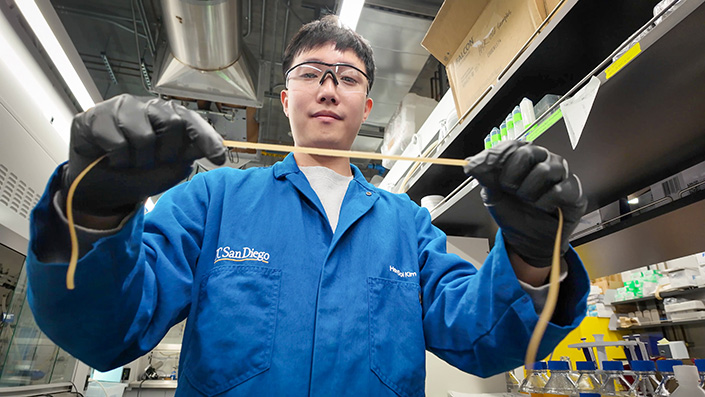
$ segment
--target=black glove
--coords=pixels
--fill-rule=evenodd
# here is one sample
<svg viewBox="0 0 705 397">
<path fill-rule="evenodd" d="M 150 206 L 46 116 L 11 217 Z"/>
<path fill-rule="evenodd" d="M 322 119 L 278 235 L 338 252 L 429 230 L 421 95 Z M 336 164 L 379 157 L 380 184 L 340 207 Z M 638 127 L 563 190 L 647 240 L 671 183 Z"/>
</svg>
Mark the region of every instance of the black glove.
<svg viewBox="0 0 705 397">
<path fill-rule="evenodd" d="M 78 184 L 74 197 L 73 208 L 87 214 L 103 216 L 127 214 L 148 197 L 164 191 L 177 184 L 189 175 L 194 160 L 204 157 L 219 165 L 224 163 L 226 150 L 218 133 L 199 115 L 177 104 L 159 99 L 143 102 L 131 95 L 119 95 L 73 117 L 68 164 L 63 168 L 62 191 L 65 196 L 70 185 L 83 169 L 100 156 L 107 154 L 107 158 L 99 162 Z"/>
<path fill-rule="evenodd" d="M 557 207 L 562 209 L 564 220 L 561 242 L 561 256 L 569 249 L 568 237 L 572 234 L 586 209 L 587 203 L 578 178 L 569 172 L 567 162 L 560 157 L 539 146 L 516 141 L 501 142 L 495 147 L 468 158 L 469 163 L 464 168 L 465 173 L 476 178 L 483 187 L 481 194 L 484 202 L 492 216 L 501 229 L 507 246 L 533 267 L 550 267 L 558 219 Z"/>
</svg>

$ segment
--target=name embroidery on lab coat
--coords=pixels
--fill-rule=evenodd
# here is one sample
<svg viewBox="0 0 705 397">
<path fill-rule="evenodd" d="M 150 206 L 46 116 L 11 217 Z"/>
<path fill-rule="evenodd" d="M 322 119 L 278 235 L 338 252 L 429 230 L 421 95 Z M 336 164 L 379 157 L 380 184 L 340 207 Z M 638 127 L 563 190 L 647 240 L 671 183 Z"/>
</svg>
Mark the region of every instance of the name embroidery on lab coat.
<svg viewBox="0 0 705 397">
<path fill-rule="evenodd" d="M 216 254 L 214 263 L 225 260 L 238 262 L 245 261 L 257 261 L 265 263 L 269 263 L 270 254 L 264 251 L 257 251 L 249 247 L 244 247 L 240 250 L 233 250 L 228 246 L 220 247 L 216 250 Z"/>
<path fill-rule="evenodd" d="M 417 276 L 417 273 L 415 272 L 403 272 L 390 265 L 390 269 L 389 270 L 394 273 L 398 276 L 404 278 L 413 277 Z"/>
</svg>

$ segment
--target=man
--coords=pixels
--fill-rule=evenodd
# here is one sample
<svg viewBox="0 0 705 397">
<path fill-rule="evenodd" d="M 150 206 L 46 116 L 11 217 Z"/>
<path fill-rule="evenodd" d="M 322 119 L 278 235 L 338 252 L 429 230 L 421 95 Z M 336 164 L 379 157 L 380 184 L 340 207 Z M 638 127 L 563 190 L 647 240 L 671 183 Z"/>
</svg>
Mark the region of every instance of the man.
<svg viewBox="0 0 705 397">
<path fill-rule="evenodd" d="M 180 182 L 194 159 L 205 156 L 222 165 L 225 152 L 219 137 L 200 117 L 175 104 L 157 100 L 142 103 L 126 95 L 109 100 L 76 117 L 73 123 L 69 163 L 58 168 L 33 214 L 28 269 L 30 303 L 40 328 L 61 347 L 101 371 L 130 362 L 151 350 L 172 326 L 188 317 L 180 356 L 178 396 L 336 395 L 413 396 L 424 394 L 425 348 L 463 370 L 485 377 L 520 365 L 543 299 L 557 221 L 555 211 L 559 206 L 565 215 L 564 241 L 586 208 L 577 180 L 561 159 L 536 146 L 513 143 L 473 157 L 468 170 L 485 184 L 484 197 L 502 230 L 481 270 L 445 251 L 446 236 L 431 224 L 429 213 L 403 196 L 375 189 L 347 159 L 294 153 L 272 167 L 243 170 L 224 168 L 201 174 L 163 194 L 152 213 L 142 216 L 143 199 Z M 329 17 L 304 26 L 288 46 L 283 60 L 287 87 L 280 96 L 296 145 L 348 150 L 373 105 L 367 94 L 375 76 L 371 50 L 361 37 Z M 562 297 L 539 353 L 545 355 L 582 319 L 589 282 L 578 257 L 565 241 L 562 247 L 564 274 Z M 68 186 L 86 165 L 107 152 L 108 156 L 78 186 L 74 203 L 81 241 L 75 291 L 64 288 L 68 256 L 64 200 Z"/>
</svg>

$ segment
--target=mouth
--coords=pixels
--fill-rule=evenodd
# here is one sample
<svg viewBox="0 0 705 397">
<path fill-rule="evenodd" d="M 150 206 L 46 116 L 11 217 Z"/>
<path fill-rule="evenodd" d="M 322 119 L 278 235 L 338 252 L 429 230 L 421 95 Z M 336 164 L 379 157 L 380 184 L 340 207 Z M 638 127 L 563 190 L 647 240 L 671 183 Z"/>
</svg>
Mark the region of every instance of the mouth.
<svg viewBox="0 0 705 397">
<path fill-rule="evenodd" d="M 320 111 L 313 114 L 312 117 L 316 118 L 320 120 L 327 121 L 338 120 L 342 120 L 342 117 L 336 113 L 331 111 Z"/>
</svg>

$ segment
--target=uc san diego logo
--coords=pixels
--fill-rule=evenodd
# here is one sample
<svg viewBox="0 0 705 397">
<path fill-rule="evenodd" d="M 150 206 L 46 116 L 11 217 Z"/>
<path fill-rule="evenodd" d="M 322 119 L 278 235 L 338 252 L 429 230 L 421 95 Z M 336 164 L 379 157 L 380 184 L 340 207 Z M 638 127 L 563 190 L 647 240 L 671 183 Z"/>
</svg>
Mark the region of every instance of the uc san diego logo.
<svg viewBox="0 0 705 397">
<path fill-rule="evenodd" d="M 225 260 L 238 262 L 247 261 L 257 261 L 267 263 L 270 257 L 269 253 L 262 251 L 257 251 L 249 247 L 244 247 L 240 250 L 233 250 L 228 246 L 220 247 L 216 250 L 216 254 L 214 263 Z"/>
</svg>

